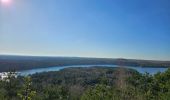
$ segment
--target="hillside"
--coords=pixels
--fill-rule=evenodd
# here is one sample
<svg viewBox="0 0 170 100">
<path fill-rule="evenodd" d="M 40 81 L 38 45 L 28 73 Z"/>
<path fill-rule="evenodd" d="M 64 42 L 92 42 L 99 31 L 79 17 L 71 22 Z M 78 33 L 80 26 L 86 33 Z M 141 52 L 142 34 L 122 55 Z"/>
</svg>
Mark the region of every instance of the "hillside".
<svg viewBox="0 0 170 100">
<path fill-rule="evenodd" d="M 144 60 L 126 59 L 120 59 L 102 58 L 90 58 L 72 57 L 49 57 L 31 56 L 14 56 L 0 55 L 0 72 L 12 70 L 16 70 L 16 71 L 20 70 L 24 70 L 37 68 L 41 68 L 55 66 L 75 65 L 86 65 L 91 64 L 89 65 L 106 64 L 122 65 L 125 66 L 134 66 L 151 67 L 169 67 L 170 65 L 170 61 L 162 61 Z"/>
</svg>

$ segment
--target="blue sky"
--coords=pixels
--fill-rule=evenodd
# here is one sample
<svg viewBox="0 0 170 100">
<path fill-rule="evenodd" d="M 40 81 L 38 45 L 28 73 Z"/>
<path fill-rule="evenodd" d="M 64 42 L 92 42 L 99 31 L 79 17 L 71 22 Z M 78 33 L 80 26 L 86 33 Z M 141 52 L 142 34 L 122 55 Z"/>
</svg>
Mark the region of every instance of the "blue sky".
<svg viewBox="0 0 170 100">
<path fill-rule="evenodd" d="M 10 54 L 29 55 L 52 56 L 68 56 L 91 57 L 123 58 L 165 60 L 170 60 L 170 0 L 11 0 L 12 2 L 7 5 L 0 3 L 0 54 Z"/>
</svg>

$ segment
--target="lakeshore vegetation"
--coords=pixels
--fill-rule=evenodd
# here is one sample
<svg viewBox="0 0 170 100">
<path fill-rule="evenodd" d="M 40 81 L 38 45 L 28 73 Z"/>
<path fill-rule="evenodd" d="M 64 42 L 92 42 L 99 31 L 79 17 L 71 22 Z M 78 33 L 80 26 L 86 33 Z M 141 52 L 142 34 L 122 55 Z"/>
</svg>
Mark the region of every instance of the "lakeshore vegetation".
<svg viewBox="0 0 170 100">
<path fill-rule="evenodd" d="M 73 57 L 47 57 L 29 56 L 14 56 L 0 55 L 0 72 L 6 72 L 10 70 L 14 70 L 18 71 L 25 70 L 41 68 L 44 68 L 57 66 L 61 67 L 62 66 L 79 65 L 118 65 L 123 66 L 146 67 L 152 67 L 157 68 L 162 67 L 166 68 L 170 66 L 170 61 L 162 61 L 146 60 L 128 59 L 121 59 L 103 58 L 91 58 Z"/>
</svg>

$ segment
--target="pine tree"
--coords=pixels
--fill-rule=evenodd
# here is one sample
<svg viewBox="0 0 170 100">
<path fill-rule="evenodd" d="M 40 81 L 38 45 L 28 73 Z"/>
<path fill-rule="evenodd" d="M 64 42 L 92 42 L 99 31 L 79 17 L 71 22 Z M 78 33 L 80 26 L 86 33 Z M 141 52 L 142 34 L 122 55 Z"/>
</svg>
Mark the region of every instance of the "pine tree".
<svg viewBox="0 0 170 100">
<path fill-rule="evenodd" d="M 36 95 L 36 91 L 34 91 L 31 89 L 32 81 L 31 83 L 31 78 L 30 77 L 26 77 L 24 78 L 24 82 L 21 92 L 20 90 L 20 94 L 19 92 L 18 95 L 21 99 L 22 100 L 32 100 L 32 98 Z"/>
</svg>

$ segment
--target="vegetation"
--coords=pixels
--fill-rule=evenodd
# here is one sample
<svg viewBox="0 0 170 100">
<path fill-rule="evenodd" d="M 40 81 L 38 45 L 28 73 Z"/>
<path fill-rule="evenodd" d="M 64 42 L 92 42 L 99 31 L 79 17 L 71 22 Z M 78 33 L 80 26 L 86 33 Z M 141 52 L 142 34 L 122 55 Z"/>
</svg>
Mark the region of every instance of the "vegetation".
<svg viewBox="0 0 170 100">
<path fill-rule="evenodd" d="M 56 72 L 49 72 L 39 73 L 26 77 L 18 76 L 17 78 L 13 77 L 9 77 L 6 80 L 0 81 L 0 100 L 169 100 L 170 96 L 170 69 L 162 73 L 158 73 L 154 75 L 151 75 L 147 73 L 141 74 L 136 71 L 131 69 L 119 68 L 98 68 L 95 67 L 91 68 L 69 68 Z"/>
<path fill-rule="evenodd" d="M 160 61 L 144 60 L 126 59 L 120 59 L 102 58 L 89 58 L 71 57 L 47 57 L 29 56 L 14 56 L 0 55 L 0 72 L 3 72 L 8 71 L 12 69 L 14 69 L 17 71 L 32 69 L 41 68 L 49 67 L 54 66 L 58 66 L 75 65 L 104 65 L 102 64 L 113 65 L 132 66 L 153 67 L 166 67 L 170 66 L 170 61 Z"/>
<path fill-rule="evenodd" d="M 23 87 L 20 92 L 19 94 L 18 92 L 18 96 L 23 100 L 30 100 L 35 96 L 36 92 L 31 90 L 31 83 L 32 85 L 31 78 L 29 77 L 25 77 Z"/>
</svg>

